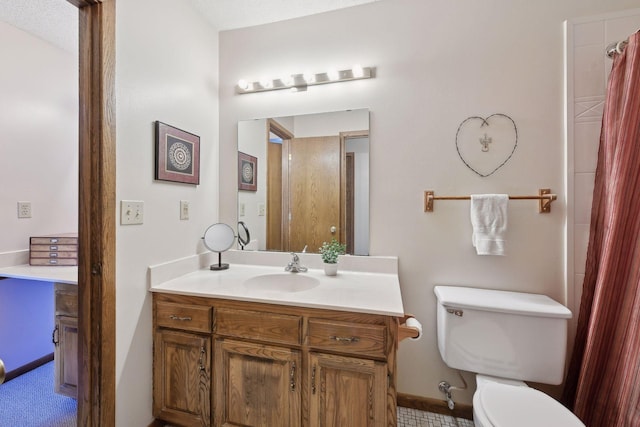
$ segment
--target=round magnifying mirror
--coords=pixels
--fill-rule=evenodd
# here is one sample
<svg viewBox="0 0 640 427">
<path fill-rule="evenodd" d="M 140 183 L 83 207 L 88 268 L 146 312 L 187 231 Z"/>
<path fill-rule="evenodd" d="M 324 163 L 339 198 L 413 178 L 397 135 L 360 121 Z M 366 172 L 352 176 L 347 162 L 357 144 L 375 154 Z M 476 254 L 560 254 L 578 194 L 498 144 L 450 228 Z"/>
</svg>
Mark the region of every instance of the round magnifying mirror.
<svg viewBox="0 0 640 427">
<path fill-rule="evenodd" d="M 218 264 L 212 264 L 210 267 L 211 270 L 223 270 L 229 268 L 229 264 L 225 264 L 221 263 L 221 253 L 231 248 L 233 244 L 235 237 L 233 229 L 229 225 L 222 223 L 216 223 L 207 228 L 204 234 L 203 240 L 206 248 L 214 252 L 218 252 Z"/>
<path fill-rule="evenodd" d="M 250 240 L 250 234 L 248 229 L 243 221 L 239 221 L 238 224 L 238 241 L 240 245 L 242 250 L 243 250 L 245 246 L 249 244 Z"/>
</svg>

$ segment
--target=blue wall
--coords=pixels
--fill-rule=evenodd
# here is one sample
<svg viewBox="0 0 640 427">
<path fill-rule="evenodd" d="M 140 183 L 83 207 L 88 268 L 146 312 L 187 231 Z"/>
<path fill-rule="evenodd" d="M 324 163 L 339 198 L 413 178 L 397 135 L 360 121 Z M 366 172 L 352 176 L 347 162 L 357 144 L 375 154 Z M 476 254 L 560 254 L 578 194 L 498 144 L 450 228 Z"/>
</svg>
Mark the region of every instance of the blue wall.
<svg viewBox="0 0 640 427">
<path fill-rule="evenodd" d="M 15 279 L 0 280 L 0 357 L 3 361 L 7 372 L 17 369 L 54 351 L 54 346 L 51 339 L 54 326 L 54 290 L 53 283 L 38 281 Z"/>
</svg>

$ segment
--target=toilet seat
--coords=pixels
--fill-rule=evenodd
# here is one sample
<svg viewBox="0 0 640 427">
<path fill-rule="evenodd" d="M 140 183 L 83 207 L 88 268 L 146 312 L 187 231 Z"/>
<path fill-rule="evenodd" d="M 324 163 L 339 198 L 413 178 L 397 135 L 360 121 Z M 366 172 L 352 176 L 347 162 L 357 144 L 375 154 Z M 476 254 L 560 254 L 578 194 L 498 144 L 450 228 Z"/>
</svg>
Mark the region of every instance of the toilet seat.
<svg viewBox="0 0 640 427">
<path fill-rule="evenodd" d="M 474 415 L 483 420 L 480 425 L 484 427 L 509 427 L 513 426 L 524 427 L 586 427 L 577 417 L 561 404 L 546 394 L 532 388 L 496 383 L 485 385 L 477 390 L 474 399 Z M 489 426 L 484 425 L 488 422 Z"/>
</svg>

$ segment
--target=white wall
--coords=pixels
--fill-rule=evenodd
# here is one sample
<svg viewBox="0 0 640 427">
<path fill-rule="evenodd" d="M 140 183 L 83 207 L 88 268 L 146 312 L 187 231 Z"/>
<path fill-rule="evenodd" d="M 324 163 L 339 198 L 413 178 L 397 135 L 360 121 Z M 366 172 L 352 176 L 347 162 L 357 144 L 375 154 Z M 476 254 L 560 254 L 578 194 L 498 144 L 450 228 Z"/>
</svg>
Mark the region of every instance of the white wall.
<svg viewBox="0 0 640 427">
<path fill-rule="evenodd" d="M 238 191 L 238 220 L 243 221 L 249 230 L 251 240 L 257 242 L 257 249 L 264 250 L 266 247 L 266 215 L 259 215 L 259 204 L 264 204 L 266 209 L 267 187 L 267 147 L 266 140 L 268 133 L 267 119 L 260 119 L 258 120 L 251 120 L 238 124 L 238 134 L 243 143 L 237 150 L 257 158 L 257 191 Z M 244 205 L 244 215 L 240 215 L 241 209 L 241 205 Z M 233 226 L 236 222 L 228 222 Z M 238 181 L 236 177 L 236 189 Z"/>
<path fill-rule="evenodd" d="M 0 252 L 29 249 L 29 236 L 77 231 L 78 181 L 78 67 L 77 53 L 69 52 L 5 23 L 0 21 L 0 57 L 4 58 L 0 71 L 0 157 L 2 164 L 0 171 L 0 222 L 2 226 L 2 237 L 0 241 Z M 32 219 L 17 219 L 17 201 L 31 201 Z"/>
<path fill-rule="evenodd" d="M 401 284 L 406 312 L 414 313 L 424 324 L 424 339 L 400 345 L 398 391 L 420 396 L 443 398 L 436 386 L 441 379 L 458 385 L 460 379 L 441 361 L 436 345 L 434 284 L 455 284 L 544 293 L 564 303 L 574 289 L 566 289 L 564 238 L 566 216 L 563 111 L 563 20 L 637 6 L 637 0 L 578 0 L 529 2 L 524 0 L 462 1 L 392 0 L 384 1 L 300 19 L 220 33 L 220 218 L 228 223 L 236 219 L 235 158 L 236 124 L 239 120 L 354 108 L 371 109 L 371 245 L 371 255 L 399 255 Z M 435 213 L 423 213 L 423 190 L 432 189 L 440 196 L 491 192 L 527 195 L 547 186 L 560 197 L 548 215 L 537 214 L 536 201 L 512 201 L 509 208 L 508 255 L 504 257 L 478 257 L 473 251 L 467 202 L 435 202 Z M 455 148 L 456 127 L 469 116 L 487 116 L 494 113 L 509 114 L 518 125 L 518 147 L 507 165 L 488 178 L 480 178 L 461 163 Z M 239 77 L 251 80 L 264 76 L 347 67 L 355 63 L 377 67 L 376 79 L 312 87 L 306 92 L 292 93 L 279 91 L 236 96 L 233 88 Z M 455 400 L 470 404 L 474 381 L 467 375 L 472 387 L 468 392 L 455 392 Z"/>
<path fill-rule="evenodd" d="M 3 60 L 0 69 L 0 173 L 0 220 L 1 228 L 0 252 L 28 251 L 30 236 L 76 231 L 78 214 L 78 53 L 66 51 L 4 22 L 0 22 L 0 56 Z M 55 351 L 50 337 L 54 322 L 53 303 L 53 284 L 28 280 L 8 279 L 0 282 L 0 357 L 4 362 L 8 373 Z M 17 201 L 31 201 L 32 218 L 17 219 Z"/>
<path fill-rule="evenodd" d="M 354 153 L 354 225 L 354 254 L 359 255 L 367 255 L 369 251 L 369 193 L 370 189 L 369 184 L 369 176 L 370 172 L 369 163 L 369 137 L 363 137 L 361 138 L 348 138 L 346 144 L 346 151 Z"/>
<path fill-rule="evenodd" d="M 144 225 L 117 226 L 116 353 L 116 420 L 118 426 L 145 426 L 152 421 L 152 317 L 151 296 L 148 292 L 147 266 L 204 252 L 201 239 L 206 227 L 218 221 L 218 34 L 187 3 L 170 0 L 118 1 L 116 22 L 117 182 L 116 194 L 118 202 L 123 199 L 144 201 Z M 200 186 L 154 181 L 154 137 L 153 124 L 157 119 L 200 136 Z M 179 200 L 188 200 L 190 204 L 190 221 L 180 221 Z"/>
</svg>

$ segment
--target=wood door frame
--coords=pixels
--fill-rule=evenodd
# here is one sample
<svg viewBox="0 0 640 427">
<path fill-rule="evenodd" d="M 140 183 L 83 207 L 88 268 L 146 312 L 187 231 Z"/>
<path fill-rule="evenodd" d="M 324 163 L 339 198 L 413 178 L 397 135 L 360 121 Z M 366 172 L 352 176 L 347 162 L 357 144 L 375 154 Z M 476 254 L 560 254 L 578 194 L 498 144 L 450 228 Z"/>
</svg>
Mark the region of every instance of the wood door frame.
<svg viewBox="0 0 640 427">
<path fill-rule="evenodd" d="M 286 229 L 288 223 L 285 219 L 289 209 L 289 204 L 288 197 L 283 197 L 288 194 L 288 180 L 284 180 L 282 176 L 288 167 L 288 157 L 284 155 L 284 151 L 285 142 L 295 137 L 294 134 L 275 120 L 271 118 L 267 120 L 266 132 L 267 160 L 267 198 L 266 202 L 267 206 L 267 214 L 265 219 L 267 226 L 267 230 L 271 229 L 270 225 L 271 221 L 275 221 L 274 212 L 280 211 L 280 216 L 276 219 L 279 221 L 280 237 L 279 235 L 280 246 L 277 250 L 284 251 L 288 251 L 288 233 Z M 270 133 L 275 134 L 283 140 L 280 159 L 275 159 L 269 158 Z M 277 185 L 281 195 L 279 208 L 271 205 L 269 197 L 269 190 L 274 184 Z M 269 172 L 269 166 L 273 162 L 279 162 L 281 174 L 278 183 L 274 182 L 275 178 Z M 270 240 L 269 232 L 268 231 L 265 242 L 267 250 L 273 249 Z"/>
<path fill-rule="evenodd" d="M 79 34 L 79 192 L 78 215 L 79 250 L 78 259 L 78 329 L 78 402 L 77 425 L 82 426 L 115 426 L 115 206 L 116 144 L 115 121 L 115 0 L 66 0 L 78 8 Z"/>
</svg>

